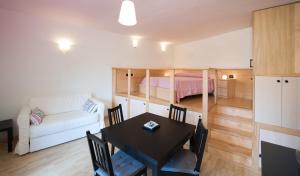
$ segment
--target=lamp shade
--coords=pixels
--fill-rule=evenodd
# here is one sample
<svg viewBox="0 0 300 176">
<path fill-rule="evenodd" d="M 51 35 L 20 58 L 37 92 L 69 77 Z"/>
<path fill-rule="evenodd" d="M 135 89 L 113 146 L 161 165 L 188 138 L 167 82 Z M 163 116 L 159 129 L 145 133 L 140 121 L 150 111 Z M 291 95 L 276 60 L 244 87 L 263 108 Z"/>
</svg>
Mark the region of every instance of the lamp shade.
<svg viewBox="0 0 300 176">
<path fill-rule="evenodd" d="M 134 3 L 130 0 L 123 0 L 121 7 L 121 8 L 118 21 L 121 24 L 127 26 L 133 26 L 137 23 L 135 9 Z"/>
</svg>

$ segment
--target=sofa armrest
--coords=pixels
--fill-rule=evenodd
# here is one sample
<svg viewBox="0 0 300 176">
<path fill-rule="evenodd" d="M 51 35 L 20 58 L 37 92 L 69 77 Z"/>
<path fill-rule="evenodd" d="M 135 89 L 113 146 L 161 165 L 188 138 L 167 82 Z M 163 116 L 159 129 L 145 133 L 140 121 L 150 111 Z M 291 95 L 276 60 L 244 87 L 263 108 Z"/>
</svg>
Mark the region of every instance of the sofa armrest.
<svg viewBox="0 0 300 176">
<path fill-rule="evenodd" d="M 29 147 L 30 129 L 30 117 L 31 111 L 30 107 L 26 105 L 27 106 L 23 106 L 17 118 L 17 122 L 19 133 L 19 139 L 17 145 L 15 149 L 15 153 L 21 155 L 25 154 L 29 152 Z"/>
<path fill-rule="evenodd" d="M 96 112 L 98 115 L 99 120 L 100 124 L 100 127 L 101 129 L 105 127 L 104 116 L 105 107 L 104 103 L 94 98 L 92 99 L 97 105 L 97 112 Z"/>
</svg>

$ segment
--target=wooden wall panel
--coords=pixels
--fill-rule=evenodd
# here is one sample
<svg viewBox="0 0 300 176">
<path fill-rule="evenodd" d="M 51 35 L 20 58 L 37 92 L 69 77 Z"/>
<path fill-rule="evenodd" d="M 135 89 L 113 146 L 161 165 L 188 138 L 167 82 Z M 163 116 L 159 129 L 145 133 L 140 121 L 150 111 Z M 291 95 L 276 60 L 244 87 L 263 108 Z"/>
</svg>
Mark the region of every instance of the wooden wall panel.
<svg viewBox="0 0 300 176">
<path fill-rule="evenodd" d="M 138 95 L 139 93 L 139 87 L 140 83 L 144 80 L 142 79 L 146 79 L 146 69 L 131 69 L 131 74 L 132 74 L 131 78 L 130 91 L 132 95 Z M 144 94 L 144 98 L 146 98 L 145 96 Z"/>
<path fill-rule="evenodd" d="M 294 73 L 294 19 L 293 13 L 294 11 L 294 4 L 289 5 L 281 6 L 273 8 L 261 10 L 254 13 L 253 29 L 253 53 L 254 61 L 255 75 L 288 75 Z"/>
<path fill-rule="evenodd" d="M 170 75 L 170 71 L 168 70 L 150 70 L 150 77 L 156 77 L 169 76 Z"/>
<path fill-rule="evenodd" d="M 115 73 L 116 75 L 116 79 L 115 77 L 116 81 L 115 83 L 116 85 L 116 93 L 119 94 L 127 94 L 128 90 L 128 79 L 127 81 L 128 77 L 125 75 L 128 74 L 128 69 L 116 69 Z"/>
<path fill-rule="evenodd" d="M 243 69 L 233 70 L 229 70 L 225 69 L 227 70 L 218 70 L 218 79 L 222 79 L 221 78 L 223 74 L 230 75 L 234 75 L 236 76 L 235 87 L 235 93 L 234 93 L 236 98 L 240 98 L 252 100 L 253 96 L 253 71 L 250 69 Z"/>
<path fill-rule="evenodd" d="M 298 4 L 295 4 L 295 11 L 294 9 L 295 16 L 294 14 L 295 22 L 295 71 L 296 73 L 300 73 L 300 3 L 296 3 Z"/>
</svg>

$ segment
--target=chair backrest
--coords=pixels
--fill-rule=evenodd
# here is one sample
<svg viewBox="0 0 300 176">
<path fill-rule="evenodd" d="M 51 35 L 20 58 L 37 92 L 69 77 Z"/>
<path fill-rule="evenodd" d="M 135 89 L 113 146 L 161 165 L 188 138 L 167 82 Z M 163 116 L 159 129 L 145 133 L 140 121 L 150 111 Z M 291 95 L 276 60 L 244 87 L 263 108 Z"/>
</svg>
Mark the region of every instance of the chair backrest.
<svg viewBox="0 0 300 176">
<path fill-rule="evenodd" d="M 202 121 L 200 118 L 197 125 L 196 131 L 194 135 L 192 141 L 191 139 L 192 151 L 196 154 L 197 158 L 197 162 L 194 170 L 199 172 L 200 170 L 203 157 L 206 143 L 208 132 L 208 130 L 203 126 Z"/>
<path fill-rule="evenodd" d="M 95 171 L 100 168 L 103 171 L 107 173 L 107 175 L 112 176 L 114 175 L 112 165 L 111 158 L 110 156 L 107 142 L 104 141 L 100 139 L 96 136 L 90 133 L 90 131 L 87 131 L 86 133 L 91 156 L 92 161 L 94 170 Z"/>
<path fill-rule="evenodd" d="M 109 109 L 108 108 L 108 113 L 110 126 L 117 124 L 124 121 L 123 113 L 121 104 L 117 105 L 119 106 Z"/>
<path fill-rule="evenodd" d="M 170 106 L 169 117 L 170 119 L 178 121 L 185 123 L 186 119 L 186 113 L 187 109 L 186 108 L 182 108 L 174 105 L 172 103 Z"/>
</svg>

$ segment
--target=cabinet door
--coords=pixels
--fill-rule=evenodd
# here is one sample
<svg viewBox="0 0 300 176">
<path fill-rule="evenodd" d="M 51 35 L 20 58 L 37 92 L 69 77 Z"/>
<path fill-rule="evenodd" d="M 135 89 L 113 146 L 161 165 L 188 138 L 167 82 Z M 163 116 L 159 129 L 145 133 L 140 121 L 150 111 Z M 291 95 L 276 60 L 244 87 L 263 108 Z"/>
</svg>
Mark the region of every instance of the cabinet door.
<svg viewBox="0 0 300 176">
<path fill-rule="evenodd" d="M 297 129 L 300 129 L 300 82 L 300 78 L 298 77 L 284 77 L 283 79 L 282 98 L 282 127 Z"/>
<path fill-rule="evenodd" d="M 294 72 L 294 37 L 293 33 L 294 23 L 294 16 L 293 3 L 288 5 L 280 6 L 272 8 L 261 10 L 254 12 L 253 27 L 253 56 L 255 64 L 255 75 L 269 75 L 290 74 Z"/>
<path fill-rule="evenodd" d="M 126 97 L 119 96 L 115 96 L 114 101 L 114 106 L 116 106 L 120 104 L 122 105 L 122 108 L 124 120 L 127 120 L 128 118 L 128 98 Z"/>
<path fill-rule="evenodd" d="M 169 113 L 169 107 L 164 105 L 157 104 L 151 103 L 149 103 L 149 112 L 155 114 L 165 117 L 167 117 L 168 119 Z"/>
<path fill-rule="evenodd" d="M 203 117 L 202 116 L 202 114 L 198 112 L 191 111 L 187 111 L 186 119 L 186 123 L 188 123 L 193 125 L 197 125 L 199 118 Z"/>
<path fill-rule="evenodd" d="M 141 100 L 131 99 L 130 100 L 130 118 L 142 114 L 146 112 L 146 102 Z"/>
<path fill-rule="evenodd" d="M 255 79 L 255 118 L 256 122 L 258 122 L 279 126 L 281 126 L 281 103 L 282 101 L 281 96 L 282 82 L 282 78 L 280 77 L 274 77 L 256 76 Z"/>
<path fill-rule="evenodd" d="M 295 56 L 295 71 L 296 73 L 300 73 L 300 3 L 296 3 L 295 6 L 294 14 L 295 26 L 295 48 L 294 50 L 295 54 L 294 58 Z"/>
</svg>

